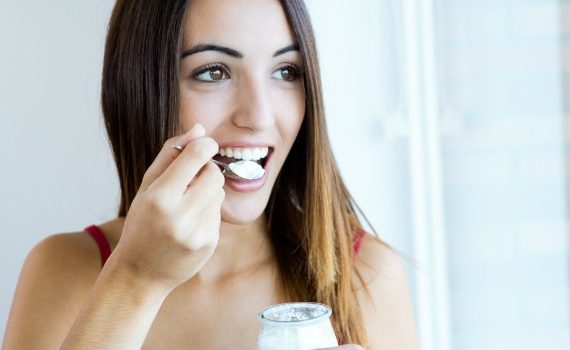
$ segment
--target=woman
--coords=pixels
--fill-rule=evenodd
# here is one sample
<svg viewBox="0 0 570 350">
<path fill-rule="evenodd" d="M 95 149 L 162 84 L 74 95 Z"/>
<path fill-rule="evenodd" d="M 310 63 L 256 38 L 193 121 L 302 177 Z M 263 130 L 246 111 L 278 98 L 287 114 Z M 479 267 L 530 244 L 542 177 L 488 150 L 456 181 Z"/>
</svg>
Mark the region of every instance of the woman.
<svg viewBox="0 0 570 350">
<path fill-rule="evenodd" d="M 341 343 L 358 344 L 368 349 L 413 349 L 417 345 L 404 269 L 395 254 L 375 236 L 365 235 L 356 214 L 353 201 L 343 183 L 331 153 L 325 127 L 317 56 L 310 23 L 302 0 L 184 0 L 152 1 L 118 0 L 113 12 L 106 41 L 102 94 L 103 112 L 120 179 L 122 195 L 117 219 L 86 229 L 95 239 L 82 232 L 53 235 L 40 242 L 27 257 L 14 298 L 4 344 L 4 349 L 254 349 L 259 329 L 256 313 L 270 305 L 290 301 L 316 301 L 333 306 L 333 325 Z M 228 163 L 240 158 L 258 158 L 266 173 L 260 180 L 239 182 L 225 179 L 211 157 Z"/>
</svg>

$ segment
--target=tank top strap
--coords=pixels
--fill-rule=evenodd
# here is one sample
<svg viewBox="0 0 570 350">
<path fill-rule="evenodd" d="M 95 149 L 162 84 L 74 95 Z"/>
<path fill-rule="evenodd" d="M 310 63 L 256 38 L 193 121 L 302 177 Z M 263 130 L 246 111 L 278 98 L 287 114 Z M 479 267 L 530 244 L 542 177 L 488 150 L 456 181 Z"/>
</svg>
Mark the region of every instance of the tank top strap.
<svg viewBox="0 0 570 350">
<path fill-rule="evenodd" d="M 356 234 L 356 236 L 353 242 L 353 245 L 354 255 L 356 255 L 359 253 L 361 246 L 363 240 L 366 235 L 366 231 L 360 228 L 358 228 Z"/>
<path fill-rule="evenodd" d="M 101 266 L 104 266 L 111 253 L 110 245 L 107 239 L 99 227 L 95 225 L 92 225 L 85 228 L 84 231 L 88 233 L 96 242 L 99 248 L 101 259 Z"/>
</svg>

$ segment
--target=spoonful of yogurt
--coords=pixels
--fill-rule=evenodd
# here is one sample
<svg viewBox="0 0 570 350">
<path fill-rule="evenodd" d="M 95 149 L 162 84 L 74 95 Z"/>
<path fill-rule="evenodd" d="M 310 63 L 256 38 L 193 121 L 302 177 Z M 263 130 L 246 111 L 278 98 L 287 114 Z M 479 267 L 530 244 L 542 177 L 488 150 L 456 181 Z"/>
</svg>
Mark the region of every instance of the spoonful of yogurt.
<svg viewBox="0 0 570 350">
<path fill-rule="evenodd" d="M 227 178 L 244 181 L 250 181 L 258 179 L 265 175 L 265 171 L 262 166 L 258 163 L 254 161 L 250 160 L 241 160 L 229 163 L 225 163 L 215 159 L 210 159 L 210 160 L 223 168 L 222 174 Z M 183 151 L 184 147 L 177 145 L 172 145 L 171 147 L 181 152 Z M 261 156 L 263 157 L 267 156 L 267 148 Z M 227 154 L 221 150 L 220 155 L 224 156 Z M 259 159 L 260 157 L 259 155 L 254 159 Z"/>
<path fill-rule="evenodd" d="M 242 160 L 234 162 L 228 164 L 212 159 L 211 161 L 223 168 L 222 174 L 226 177 L 238 180 L 243 180 L 248 181 L 257 179 L 263 177 L 265 173 L 265 171 L 261 165 L 253 161 L 249 160 Z"/>
</svg>

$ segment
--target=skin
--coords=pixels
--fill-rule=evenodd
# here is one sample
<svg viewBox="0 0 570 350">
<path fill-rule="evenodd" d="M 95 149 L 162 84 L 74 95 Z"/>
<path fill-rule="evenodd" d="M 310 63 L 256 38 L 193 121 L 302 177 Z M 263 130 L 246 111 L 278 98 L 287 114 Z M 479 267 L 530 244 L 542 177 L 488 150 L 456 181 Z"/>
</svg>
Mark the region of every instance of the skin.
<svg viewBox="0 0 570 350">
<path fill-rule="evenodd" d="M 263 211 L 278 173 L 296 137 L 305 112 L 303 84 L 299 81 L 284 79 L 291 76 L 282 68 L 286 64 L 302 65 L 300 54 L 294 50 L 273 58 L 275 51 L 295 43 L 279 1 L 267 0 L 194 0 L 184 34 L 184 51 L 203 42 L 229 47 L 242 53 L 242 59 L 212 51 L 200 52 L 181 59 L 181 120 L 185 133 L 169 140 L 146 173 L 128 216 L 98 225 L 111 243 L 113 253 L 102 270 L 96 243 L 84 232 L 55 234 L 41 241 L 28 255 L 17 286 L 4 340 L 4 349 L 156 349 L 234 349 L 255 349 L 259 327 L 255 315 L 267 306 L 284 301 L 275 263 L 264 227 Z M 370 236 L 363 241 L 359 260 L 355 263 L 367 282 L 372 298 L 365 293 L 355 278 L 369 340 L 369 349 L 417 349 L 417 343 L 405 271 L 399 259 Z M 208 161 L 217 152 L 219 143 L 245 140 L 274 145 L 273 165 L 265 185 L 260 191 L 244 193 L 234 191 L 226 185 L 218 168 Z M 194 79 L 203 65 L 222 62 L 231 74 L 214 84 Z M 199 75 L 201 79 L 221 76 L 215 69 Z M 345 345 L 338 349 L 362 349 L 357 345 Z M 171 148 L 174 144 L 186 147 L 181 153 Z"/>
</svg>

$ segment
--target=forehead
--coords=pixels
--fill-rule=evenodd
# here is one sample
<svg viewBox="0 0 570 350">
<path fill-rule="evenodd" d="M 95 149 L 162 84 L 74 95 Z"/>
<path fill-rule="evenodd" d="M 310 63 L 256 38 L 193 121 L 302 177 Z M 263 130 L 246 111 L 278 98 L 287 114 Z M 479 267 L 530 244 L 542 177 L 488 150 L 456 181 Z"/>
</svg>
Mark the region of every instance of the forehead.
<svg viewBox="0 0 570 350">
<path fill-rule="evenodd" d="M 252 51 L 266 50 L 271 54 L 286 45 L 294 43 L 294 39 L 282 6 L 280 0 L 192 0 L 188 12 L 184 30 L 184 44 L 185 48 L 201 43 L 211 43 L 220 44 L 243 51 L 245 56 Z"/>
</svg>

